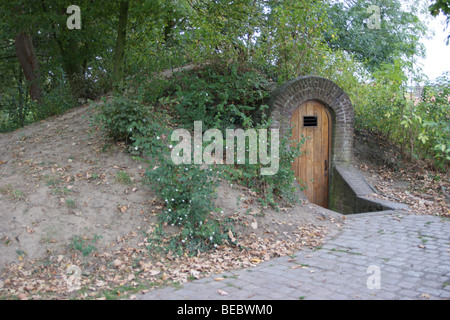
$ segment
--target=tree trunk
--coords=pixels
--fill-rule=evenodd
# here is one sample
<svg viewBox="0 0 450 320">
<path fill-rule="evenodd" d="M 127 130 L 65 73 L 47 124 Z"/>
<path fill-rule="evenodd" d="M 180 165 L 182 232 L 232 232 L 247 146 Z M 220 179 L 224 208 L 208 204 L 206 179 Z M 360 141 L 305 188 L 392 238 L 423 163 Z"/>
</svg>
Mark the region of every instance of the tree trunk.
<svg viewBox="0 0 450 320">
<path fill-rule="evenodd" d="M 39 84 L 39 67 L 33 45 L 31 36 L 27 33 L 21 32 L 15 37 L 15 47 L 17 56 L 24 74 L 25 78 L 30 85 L 29 92 L 31 99 L 36 101 L 40 103 L 42 99 L 42 90 Z"/>
<path fill-rule="evenodd" d="M 112 74 L 113 85 L 116 86 L 123 79 L 124 73 L 124 58 L 126 38 L 126 30 L 128 17 L 129 1 L 120 1 L 119 25 L 117 38 L 115 52 L 113 62 L 113 76 Z"/>
<path fill-rule="evenodd" d="M 71 90 L 73 96 L 76 101 L 80 98 L 85 98 L 85 75 L 83 71 L 82 61 L 80 57 L 80 49 L 79 44 L 77 40 L 73 38 L 69 38 L 66 42 L 68 42 L 66 51 L 62 46 L 61 49 L 63 60 L 63 69 L 67 76 Z"/>
</svg>

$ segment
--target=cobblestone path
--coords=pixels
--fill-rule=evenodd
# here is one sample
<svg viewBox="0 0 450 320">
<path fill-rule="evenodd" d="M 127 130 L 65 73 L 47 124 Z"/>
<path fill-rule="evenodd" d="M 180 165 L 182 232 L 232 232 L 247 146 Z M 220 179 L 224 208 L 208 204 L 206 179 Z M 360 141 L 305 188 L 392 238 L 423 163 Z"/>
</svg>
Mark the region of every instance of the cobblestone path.
<svg viewBox="0 0 450 320">
<path fill-rule="evenodd" d="M 390 212 L 352 215 L 347 217 L 347 222 L 335 236 L 327 239 L 322 247 L 315 250 L 301 250 L 293 256 L 276 258 L 252 268 L 234 271 L 189 282 L 178 288 L 168 287 L 151 291 L 139 296 L 138 299 L 219 300 L 223 299 L 242 300 L 333 299 L 450 299 L 450 220 L 441 217 Z M 218 276 L 226 279 L 221 281 L 214 281 Z"/>
</svg>

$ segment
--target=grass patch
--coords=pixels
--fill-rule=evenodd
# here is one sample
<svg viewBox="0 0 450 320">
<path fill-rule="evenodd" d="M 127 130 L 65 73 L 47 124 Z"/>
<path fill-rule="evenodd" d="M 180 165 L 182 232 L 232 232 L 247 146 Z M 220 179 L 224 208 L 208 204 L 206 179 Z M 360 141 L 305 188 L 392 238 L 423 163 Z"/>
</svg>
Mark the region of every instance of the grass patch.
<svg viewBox="0 0 450 320">
<path fill-rule="evenodd" d="M 74 208 L 76 207 L 76 203 L 75 200 L 71 199 L 72 198 L 67 198 L 65 201 L 68 208 Z"/>
<path fill-rule="evenodd" d="M 97 248 L 95 247 L 95 243 L 103 236 L 95 235 L 94 234 L 94 238 L 90 241 L 89 241 L 78 236 L 74 236 L 72 239 L 72 243 L 71 243 L 70 247 L 74 250 L 80 251 L 83 255 L 83 256 L 87 256 L 94 251 L 97 251 Z"/>
<path fill-rule="evenodd" d="M 131 179 L 129 175 L 126 171 L 118 171 L 116 175 L 116 181 L 119 183 L 123 184 L 127 184 L 127 185 L 131 184 Z"/>
<path fill-rule="evenodd" d="M 61 179 L 54 177 L 49 176 L 45 178 L 46 187 L 47 186 L 54 186 L 59 185 L 62 181 Z"/>
<path fill-rule="evenodd" d="M 111 290 L 105 291 L 102 292 L 102 294 L 106 299 L 107 300 L 114 300 L 121 299 L 129 297 L 129 295 L 137 293 L 147 288 L 147 287 L 142 284 L 139 284 L 135 286 L 127 285 L 120 286 Z"/>
<path fill-rule="evenodd" d="M 0 188 L 0 194 L 2 194 L 8 196 L 12 199 L 16 201 L 21 200 L 25 198 L 24 194 L 21 190 L 17 189 L 16 189 L 10 184 Z"/>
<path fill-rule="evenodd" d="M 56 195 L 64 196 L 69 194 L 73 191 L 70 190 L 66 187 L 61 187 L 63 188 L 57 187 L 56 188 L 52 190 L 52 193 Z"/>
</svg>

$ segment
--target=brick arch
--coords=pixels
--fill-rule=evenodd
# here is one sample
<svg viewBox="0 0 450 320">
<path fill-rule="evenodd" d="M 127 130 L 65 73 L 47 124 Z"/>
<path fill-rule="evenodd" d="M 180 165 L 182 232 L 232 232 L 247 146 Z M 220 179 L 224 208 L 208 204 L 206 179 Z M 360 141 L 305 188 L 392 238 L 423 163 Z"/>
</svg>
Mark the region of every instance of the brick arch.
<svg viewBox="0 0 450 320">
<path fill-rule="evenodd" d="M 272 122 L 271 128 L 280 129 L 280 136 L 285 135 L 290 125 L 290 120 L 294 110 L 305 102 L 312 100 L 320 102 L 331 111 L 333 120 L 332 141 L 332 158 L 333 162 L 350 163 L 353 143 L 354 121 L 354 111 L 350 100 L 347 94 L 338 86 L 333 82 L 325 78 L 314 76 L 302 76 L 289 81 L 276 89 L 272 92 L 269 104 Z"/>
</svg>

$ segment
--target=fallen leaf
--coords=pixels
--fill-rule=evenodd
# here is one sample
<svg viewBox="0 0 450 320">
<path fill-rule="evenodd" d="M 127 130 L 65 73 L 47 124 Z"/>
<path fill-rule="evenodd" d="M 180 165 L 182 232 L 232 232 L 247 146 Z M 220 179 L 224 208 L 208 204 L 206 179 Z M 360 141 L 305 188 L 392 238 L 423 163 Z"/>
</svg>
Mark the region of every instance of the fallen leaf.
<svg viewBox="0 0 450 320">
<path fill-rule="evenodd" d="M 220 289 L 219 290 L 218 288 L 217 293 L 223 296 L 224 296 L 229 294 L 227 292 Z"/>
<path fill-rule="evenodd" d="M 234 242 L 236 241 L 236 239 L 233 234 L 231 230 L 231 228 L 228 232 L 228 235 L 231 241 Z"/>
<path fill-rule="evenodd" d="M 18 295 L 18 298 L 21 300 L 27 300 L 28 299 L 26 295 L 27 294 L 22 293 Z"/>
<path fill-rule="evenodd" d="M 300 265 L 302 264 L 291 267 L 291 269 L 296 269 L 300 268 L 304 269 L 308 268 L 304 265 Z"/>
<path fill-rule="evenodd" d="M 150 276 L 154 276 L 160 273 L 160 270 L 150 270 L 149 273 Z"/>
<path fill-rule="evenodd" d="M 118 267 L 124 263 L 120 260 L 118 259 L 117 259 L 113 261 L 113 265 L 116 267 Z"/>
<path fill-rule="evenodd" d="M 105 284 L 105 281 L 100 280 L 96 280 L 95 284 L 97 287 L 101 287 L 105 286 L 106 282 Z"/>
<path fill-rule="evenodd" d="M 214 278 L 215 281 L 221 281 L 225 280 L 225 278 L 219 277 L 218 278 Z"/>
</svg>

